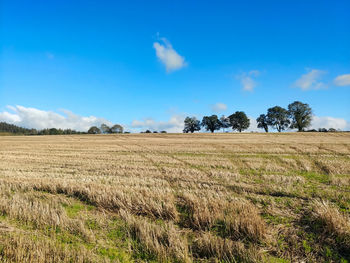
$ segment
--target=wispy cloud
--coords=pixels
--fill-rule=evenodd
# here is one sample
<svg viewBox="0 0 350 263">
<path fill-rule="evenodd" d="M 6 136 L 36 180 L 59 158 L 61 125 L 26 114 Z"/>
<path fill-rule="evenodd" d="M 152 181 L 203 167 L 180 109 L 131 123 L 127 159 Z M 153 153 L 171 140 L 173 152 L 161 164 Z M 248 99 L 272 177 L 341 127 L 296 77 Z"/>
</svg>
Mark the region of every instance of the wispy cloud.
<svg viewBox="0 0 350 263">
<path fill-rule="evenodd" d="M 0 112 L 0 121 L 2 121 L 17 125 L 22 127 L 39 129 L 50 128 L 74 129 L 80 131 L 86 131 L 92 126 L 100 126 L 102 123 L 111 124 L 107 119 L 100 118 L 93 116 L 84 117 L 84 116 L 77 115 L 67 110 L 61 110 L 62 114 L 50 111 L 46 111 L 28 107 L 18 106 L 7 106 L 9 111 Z"/>
<path fill-rule="evenodd" d="M 344 119 L 340 118 L 329 117 L 325 117 L 313 116 L 313 117 L 310 128 L 314 129 L 323 128 L 328 128 L 326 129 L 332 128 L 341 130 L 346 131 L 350 131 L 350 122 Z"/>
<path fill-rule="evenodd" d="M 213 105 L 211 105 L 211 110 L 214 112 L 221 112 L 227 110 L 227 105 L 223 103 L 217 103 Z"/>
<path fill-rule="evenodd" d="M 152 118 L 148 118 L 143 120 L 133 120 L 131 124 L 131 128 L 136 128 L 140 130 L 144 130 L 148 129 L 152 131 L 160 131 L 164 130 L 171 133 L 175 133 L 182 132 L 182 131 L 184 127 L 184 122 L 185 116 L 180 114 L 179 115 L 175 114 L 175 115 L 171 116 L 169 120 L 167 121 L 156 121 Z"/>
<path fill-rule="evenodd" d="M 333 81 L 336 86 L 350 86 L 350 74 L 343 74 L 345 75 L 340 75 L 335 78 L 334 81 Z"/>
<path fill-rule="evenodd" d="M 326 84 L 320 81 L 323 75 L 324 75 L 328 72 L 321 70 L 315 69 L 311 69 L 307 71 L 309 72 L 305 74 L 304 74 L 295 82 L 295 86 L 305 91 L 310 90 L 317 90 L 327 88 Z"/>
<path fill-rule="evenodd" d="M 261 73 L 257 70 L 251 70 L 253 71 L 245 72 L 237 76 L 238 79 L 240 80 L 243 90 L 246 91 L 252 92 L 256 86 L 257 84 L 254 78 L 258 77 L 260 74 Z"/>
<path fill-rule="evenodd" d="M 153 43 L 153 46 L 156 51 L 156 55 L 160 61 L 160 62 L 164 64 L 167 72 L 171 72 L 177 70 L 178 70 L 186 66 L 187 64 L 184 57 L 178 54 L 174 49 L 169 41 L 165 38 L 160 38 L 159 41 Z"/>
</svg>

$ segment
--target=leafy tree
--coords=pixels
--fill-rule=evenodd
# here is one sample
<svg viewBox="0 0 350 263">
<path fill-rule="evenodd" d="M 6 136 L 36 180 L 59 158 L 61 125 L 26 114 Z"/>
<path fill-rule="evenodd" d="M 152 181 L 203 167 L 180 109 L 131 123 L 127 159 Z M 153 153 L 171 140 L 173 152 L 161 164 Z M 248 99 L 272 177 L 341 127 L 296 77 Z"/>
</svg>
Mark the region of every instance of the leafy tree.
<svg viewBox="0 0 350 263">
<path fill-rule="evenodd" d="M 195 118 L 197 117 L 186 117 L 184 121 L 184 127 L 183 132 L 186 133 L 190 132 L 193 133 L 195 131 L 199 131 L 200 129 L 200 121 Z"/>
<path fill-rule="evenodd" d="M 231 124 L 229 118 L 223 115 L 220 118 L 220 125 L 223 130 L 224 133 L 225 129 L 231 127 Z"/>
<path fill-rule="evenodd" d="M 219 130 L 221 127 L 221 125 L 220 120 L 219 120 L 217 115 L 212 115 L 210 116 L 204 116 L 201 123 L 201 126 L 205 127 L 207 131 L 211 130 L 210 131 L 212 134 L 215 130 Z"/>
<path fill-rule="evenodd" d="M 11 124 L 9 124 L 5 122 L 0 122 L 0 133 L 3 132 L 8 133 L 19 134 L 34 135 L 38 134 L 38 131 L 35 129 L 29 129 L 21 127 Z"/>
<path fill-rule="evenodd" d="M 123 129 L 124 130 L 122 126 L 118 124 L 113 125 L 110 129 L 110 133 L 123 133 Z"/>
<path fill-rule="evenodd" d="M 146 130 L 145 133 L 153 133 L 149 130 Z"/>
<path fill-rule="evenodd" d="M 236 111 L 236 112 L 228 117 L 233 130 L 237 130 L 237 131 L 241 132 L 246 129 L 249 128 L 250 124 L 250 121 L 246 114 L 242 111 Z"/>
<path fill-rule="evenodd" d="M 100 130 L 101 128 L 102 133 L 111 133 L 111 128 L 105 124 L 102 124 Z"/>
<path fill-rule="evenodd" d="M 257 127 L 260 128 L 262 128 L 266 131 L 264 132 L 268 132 L 268 119 L 266 115 L 264 114 L 262 114 L 256 119 L 257 123 Z"/>
<path fill-rule="evenodd" d="M 308 104 L 300 102 L 301 101 L 296 101 L 288 105 L 288 110 L 289 116 L 291 119 L 291 123 L 290 128 L 297 128 L 299 132 L 303 131 L 306 128 L 310 126 L 312 119 L 312 110 Z"/>
<path fill-rule="evenodd" d="M 287 110 L 279 106 L 274 106 L 276 107 L 269 108 L 267 113 L 267 117 L 268 125 L 271 126 L 272 126 L 280 132 L 284 130 L 289 127 L 290 122 L 289 118 L 289 114 Z"/>
<path fill-rule="evenodd" d="M 95 126 L 94 126 L 90 127 L 90 129 L 88 130 L 88 134 L 101 134 L 101 130 L 97 127 Z"/>
</svg>

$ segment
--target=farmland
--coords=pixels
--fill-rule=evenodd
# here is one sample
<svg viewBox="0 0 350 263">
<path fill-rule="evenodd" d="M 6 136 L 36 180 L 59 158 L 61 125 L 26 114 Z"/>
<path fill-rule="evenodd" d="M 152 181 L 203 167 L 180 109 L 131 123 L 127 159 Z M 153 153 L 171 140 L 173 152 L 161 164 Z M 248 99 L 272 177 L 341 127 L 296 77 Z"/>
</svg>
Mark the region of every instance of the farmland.
<svg viewBox="0 0 350 263">
<path fill-rule="evenodd" d="M 109 135 L 25 136 L 0 136 L 0 262 L 230 262 L 347 262 L 350 257 L 350 133 L 212 134 L 131 134 Z"/>
</svg>

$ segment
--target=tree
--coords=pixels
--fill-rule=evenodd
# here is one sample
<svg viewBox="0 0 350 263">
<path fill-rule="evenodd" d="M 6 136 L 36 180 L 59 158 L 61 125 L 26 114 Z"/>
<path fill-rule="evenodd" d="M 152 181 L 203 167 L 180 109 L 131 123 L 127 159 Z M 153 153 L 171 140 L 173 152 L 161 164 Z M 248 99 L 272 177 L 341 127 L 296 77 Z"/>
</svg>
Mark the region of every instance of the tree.
<svg viewBox="0 0 350 263">
<path fill-rule="evenodd" d="M 306 128 L 310 126 L 312 119 L 312 110 L 309 106 L 308 104 L 300 102 L 301 101 L 296 101 L 288 105 L 288 110 L 289 116 L 291 119 L 291 123 L 290 128 L 297 128 L 299 132 L 303 131 Z"/>
<path fill-rule="evenodd" d="M 250 124 L 250 121 L 246 114 L 242 111 L 236 111 L 236 112 L 228 117 L 233 130 L 237 130 L 237 131 L 241 132 L 246 129 L 249 128 Z"/>
<path fill-rule="evenodd" d="M 186 133 L 190 132 L 193 133 L 195 131 L 199 131 L 200 129 L 200 121 L 195 118 L 197 117 L 186 117 L 184 121 L 184 127 L 183 132 Z"/>
<path fill-rule="evenodd" d="M 266 115 L 264 114 L 262 114 L 256 119 L 257 123 L 257 127 L 260 128 L 262 128 L 266 131 L 264 132 L 268 132 L 268 119 Z"/>
<path fill-rule="evenodd" d="M 204 116 L 201 123 L 201 126 L 205 127 L 206 130 L 211 132 L 212 134 L 215 130 L 219 130 L 221 127 L 221 125 L 220 120 L 219 120 L 217 115 L 212 115 L 210 116 Z"/>
<path fill-rule="evenodd" d="M 100 128 L 103 134 L 104 133 L 111 133 L 111 131 L 110 127 L 105 124 L 101 124 L 101 128 Z"/>
<path fill-rule="evenodd" d="M 272 126 L 280 132 L 289 127 L 290 121 L 288 117 L 289 115 L 287 110 L 279 106 L 274 106 L 276 107 L 269 108 L 267 114 L 267 121 L 269 126 Z"/>
<path fill-rule="evenodd" d="M 94 126 L 90 127 L 90 129 L 88 130 L 88 134 L 101 134 L 101 130 L 97 127 L 95 126 Z"/>
<path fill-rule="evenodd" d="M 224 133 L 225 131 L 225 129 L 230 127 L 231 126 L 229 118 L 223 115 L 220 118 L 220 125 L 223 130 Z"/>
<path fill-rule="evenodd" d="M 113 125 L 110 129 L 110 133 L 123 133 L 123 129 L 124 130 L 122 126 L 118 124 Z"/>
</svg>

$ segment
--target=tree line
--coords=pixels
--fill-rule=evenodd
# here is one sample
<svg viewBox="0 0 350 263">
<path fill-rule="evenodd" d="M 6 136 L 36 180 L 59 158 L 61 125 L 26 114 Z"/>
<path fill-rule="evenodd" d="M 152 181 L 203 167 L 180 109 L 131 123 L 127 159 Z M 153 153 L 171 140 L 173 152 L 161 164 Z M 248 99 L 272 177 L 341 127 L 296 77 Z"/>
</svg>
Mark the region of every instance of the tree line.
<svg viewBox="0 0 350 263">
<path fill-rule="evenodd" d="M 94 126 L 90 127 L 87 133 L 90 134 L 108 134 L 119 133 L 123 133 L 124 131 L 124 129 L 122 125 L 116 124 L 110 127 L 108 125 L 104 124 L 103 123 L 100 127 Z"/>
<path fill-rule="evenodd" d="M 5 122 L 0 122 L 0 132 L 3 133 L 8 133 L 22 135 L 58 135 L 63 134 L 61 135 L 68 134 L 83 134 L 87 132 L 79 132 L 75 130 L 69 129 L 65 129 L 49 128 L 40 130 L 34 129 L 30 129 L 21 127 L 11 124 L 9 124 Z"/>
<path fill-rule="evenodd" d="M 98 134 L 105 133 L 103 134 L 119 133 L 123 133 L 124 130 L 122 126 L 118 124 L 116 124 L 111 127 L 107 126 L 106 124 L 102 124 L 100 127 L 94 126 L 93 126 L 86 132 L 77 131 L 72 129 L 66 129 L 48 128 L 39 130 L 35 129 L 30 129 L 21 127 L 11 124 L 9 124 L 5 122 L 0 122 L 0 132 L 3 133 L 7 133 L 21 135 L 59 135 L 82 134 Z"/>
<path fill-rule="evenodd" d="M 280 132 L 289 128 L 304 132 L 311 125 L 312 115 L 312 109 L 307 103 L 303 103 L 299 101 L 295 101 L 288 105 L 287 109 L 277 106 L 269 108 L 266 113 L 262 114 L 256 119 L 257 123 L 257 128 L 261 128 L 266 132 L 270 132 L 270 129 L 274 129 Z M 216 115 L 204 116 L 200 122 L 196 117 L 185 117 L 183 133 L 192 133 L 196 131 L 200 131 L 202 128 L 213 133 L 218 130 L 222 129 L 224 133 L 226 129 L 231 128 L 235 131 L 242 132 L 250 127 L 250 120 L 243 111 L 238 111 L 228 116 L 221 116 L 220 118 Z M 103 123 L 100 127 L 94 126 L 90 127 L 87 132 L 82 132 L 70 129 L 61 129 L 53 128 L 38 130 L 25 128 L 4 122 L 0 122 L 0 132 L 23 135 L 54 135 L 77 134 L 102 134 L 125 133 L 130 133 L 128 132 L 124 132 L 124 128 L 119 124 L 114 124 L 111 127 Z M 319 128 L 318 132 L 333 132 L 337 130 L 331 128 L 327 130 L 326 128 Z M 152 133 L 149 129 L 142 133 Z M 306 131 L 316 132 L 316 129 Z M 160 131 L 159 133 L 167 133 L 165 131 Z M 157 131 L 153 131 L 153 133 L 157 133 Z"/>
<path fill-rule="evenodd" d="M 292 129 L 296 129 L 299 131 L 304 131 L 311 125 L 312 117 L 312 109 L 307 103 L 303 103 L 299 101 L 294 101 L 293 103 L 289 104 L 287 109 L 277 106 L 269 108 L 266 113 L 262 114 L 256 119 L 258 128 L 264 129 L 265 132 L 269 132 L 270 127 L 280 132 L 289 128 Z M 186 117 L 184 121 L 184 126 L 183 133 L 191 133 L 198 131 L 202 128 L 212 133 L 217 130 L 231 128 L 235 131 L 242 132 L 250 127 L 250 120 L 243 111 L 237 111 L 226 118 L 223 114 L 220 118 L 216 115 L 206 116 L 200 121 L 195 117 Z M 334 129 L 328 129 L 322 128 L 318 131 L 337 131 Z M 310 131 L 316 131 L 315 129 Z"/>
</svg>

